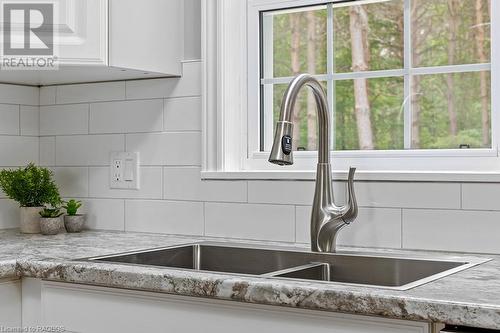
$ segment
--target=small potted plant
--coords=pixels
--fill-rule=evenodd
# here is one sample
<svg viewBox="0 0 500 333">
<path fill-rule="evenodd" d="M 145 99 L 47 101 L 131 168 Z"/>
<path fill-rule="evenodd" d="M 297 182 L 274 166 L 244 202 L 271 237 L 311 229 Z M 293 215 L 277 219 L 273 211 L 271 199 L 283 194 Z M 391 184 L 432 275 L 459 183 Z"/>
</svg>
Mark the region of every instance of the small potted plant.
<svg viewBox="0 0 500 333">
<path fill-rule="evenodd" d="M 81 201 L 77 201 L 73 199 L 63 202 L 63 207 L 67 213 L 64 217 L 64 224 L 67 232 L 72 233 L 77 233 L 82 231 L 85 220 L 85 215 L 77 214 L 78 210 L 82 205 Z"/>
<path fill-rule="evenodd" d="M 57 206 L 61 201 L 58 189 L 53 179 L 53 175 L 51 171 L 45 168 L 38 167 L 31 163 L 27 167 L 11 170 L 4 170 L 0 171 L 0 187 L 10 199 L 17 201 L 20 205 L 20 228 L 21 232 L 31 234 L 40 233 L 40 224 L 39 213 L 43 208 L 44 205 L 48 205 Z"/>
<path fill-rule="evenodd" d="M 64 214 L 60 212 L 60 208 L 45 208 L 39 213 L 41 217 L 40 220 L 40 227 L 42 235 L 55 235 L 59 233 L 63 227 L 62 222 L 60 217 Z"/>
</svg>

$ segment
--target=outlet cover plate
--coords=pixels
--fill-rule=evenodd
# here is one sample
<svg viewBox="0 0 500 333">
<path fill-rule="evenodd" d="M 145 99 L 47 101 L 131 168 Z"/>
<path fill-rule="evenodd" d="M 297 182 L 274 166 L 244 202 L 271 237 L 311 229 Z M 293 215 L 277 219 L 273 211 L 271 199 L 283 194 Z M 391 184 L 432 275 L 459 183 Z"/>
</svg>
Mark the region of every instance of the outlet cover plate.
<svg viewBox="0 0 500 333">
<path fill-rule="evenodd" d="M 140 190 L 140 175 L 139 168 L 140 156 L 139 152 L 110 152 L 110 188 L 113 189 L 136 190 Z"/>
</svg>

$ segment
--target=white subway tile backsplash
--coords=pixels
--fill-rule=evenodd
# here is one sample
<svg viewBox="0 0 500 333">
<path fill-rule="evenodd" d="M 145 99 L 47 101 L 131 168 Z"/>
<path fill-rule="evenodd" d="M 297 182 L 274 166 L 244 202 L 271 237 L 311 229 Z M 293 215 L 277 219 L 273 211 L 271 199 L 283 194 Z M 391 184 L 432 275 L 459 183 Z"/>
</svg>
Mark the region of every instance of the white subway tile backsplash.
<svg viewBox="0 0 500 333">
<path fill-rule="evenodd" d="M 201 131 L 201 97 L 191 97 L 187 98 L 180 98 L 166 99 L 164 107 L 164 130 L 169 131 L 189 130 L 192 131 Z"/>
<path fill-rule="evenodd" d="M 56 166 L 56 137 L 40 137 L 39 142 L 39 150 L 40 160 L 39 162 L 41 166 Z"/>
<path fill-rule="evenodd" d="M 57 104 L 56 103 L 56 91 L 57 87 L 55 86 L 43 86 L 45 87 L 40 87 L 40 106 L 51 105 Z"/>
<path fill-rule="evenodd" d="M 215 181 L 201 180 L 201 168 L 193 167 L 166 167 L 164 170 L 164 199 L 173 200 L 206 201 L 231 202 L 247 202 L 247 181 Z"/>
<path fill-rule="evenodd" d="M 23 166 L 31 162 L 38 163 L 39 147 L 39 141 L 38 137 L 5 136 L 0 136 L 0 166 Z"/>
<path fill-rule="evenodd" d="M 34 136 L 39 136 L 40 132 L 39 130 L 40 118 L 39 107 L 35 106 L 20 106 L 20 127 L 21 135 Z"/>
<path fill-rule="evenodd" d="M 183 63 L 183 76 L 179 78 L 159 79 L 56 86 L 38 88 L 0 84 L 0 128 L 0 167 L 22 166 L 32 161 L 53 168 L 62 196 L 81 198 L 84 204 L 82 212 L 87 214 L 87 227 L 93 229 L 137 231 L 290 242 L 309 243 L 310 212 L 314 191 L 314 181 L 202 181 L 200 176 L 201 154 L 201 62 Z M 360 207 L 358 219 L 341 231 L 338 241 L 339 245 L 378 247 L 500 253 L 500 245 L 496 236 L 500 231 L 499 184 L 370 182 L 360 182 L 354 184 Z M 109 155 L 111 151 L 139 151 L 141 155 L 141 190 L 113 190 L 109 188 Z M 0 192 L 0 228 L 18 227 L 19 206 Z M 337 205 L 345 204 L 346 182 L 334 182 L 334 192 Z"/>
<path fill-rule="evenodd" d="M 483 184 L 466 183 L 462 185 L 462 209 L 479 210 L 500 210 L 500 184 Z"/>
<path fill-rule="evenodd" d="M 295 215 L 294 206 L 278 205 L 234 204 L 236 203 L 205 203 L 205 235 L 217 237 L 226 237 L 246 239 L 267 240 L 289 242 L 294 242 L 295 238 Z"/>
<path fill-rule="evenodd" d="M 89 167 L 89 197 L 94 198 L 107 198 L 140 199 L 162 199 L 162 167 L 142 167 L 140 170 L 140 190 L 114 189 L 110 189 L 110 185 L 109 176 L 110 172 L 108 167 Z"/>
<path fill-rule="evenodd" d="M 203 235 L 204 228 L 203 217 L 203 203 L 195 202 L 150 201 L 132 200 L 126 200 L 126 220 L 125 227 L 127 231 L 150 232 L 172 234 L 195 235 Z"/>
<path fill-rule="evenodd" d="M 91 104 L 90 111 L 90 133 L 113 133 L 148 132 L 158 132 L 163 130 L 163 100 L 157 99 L 155 100 L 126 101 L 98 103 Z"/>
<path fill-rule="evenodd" d="M 183 72 L 182 77 L 178 78 L 127 81 L 126 85 L 127 99 L 139 99 L 162 98 L 182 97 L 191 96 L 201 96 L 201 62 L 190 62 L 183 64 Z"/>
<path fill-rule="evenodd" d="M 19 226 L 20 215 L 19 210 L 19 205 L 12 200 L 6 199 L 0 199 L 0 229 L 18 228 Z"/>
<path fill-rule="evenodd" d="M 401 248 L 401 209 L 373 208 L 360 208 L 358 217 L 355 222 L 345 227 L 340 231 L 337 244 L 346 246 L 367 247 Z M 306 243 L 310 244 L 310 228 L 311 206 L 296 206 L 296 241 L 300 243 Z"/>
<path fill-rule="evenodd" d="M 113 230 L 124 231 L 125 229 L 124 223 L 125 219 L 125 207 L 124 200 L 114 199 L 86 199 L 82 201 L 83 205 L 80 213 L 86 214 L 86 220 L 85 227 L 89 229 L 108 230 Z"/>
<path fill-rule="evenodd" d="M 39 106 L 39 88 L 37 87 L 26 86 L 5 84 L 0 84 L 0 102 L 7 104 L 15 104 L 24 105 Z"/>
<path fill-rule="evenodd" d="M 248 202 L 253 203 L 289 204 L 298 205 L 311 205 L 313 201 L 315 185 L 315 182 L 311 181 L 249 181 L 248 196 Z M 339 205 L 345 202 L 347 188 L 345 182 L 333 182 L 334 196 L 335 202 Z"/>
<path fill-rule="evenodd" d="M 0 104 L 0 135 L 19 135 L 20 129 L 20 124 L 19 105 Z"/>
<path fill-rule="evenodd" d="M 126 150 L 133 152 L 140 152 L 140 157 L 141 165 L 176 165 L 197 166 L 201 164 L 201 134 L 198 132 L 179 132 L 177 133 L 162 133 L 140 134 L 128 134 L 126 137 Z"/>
<path fill-rule="evenodd" d="M 315 182 L 303 181 L 248 181 L 248 202 L 253 203 L 285 204 L 304 205 L 312 204 Z"/>
<path fill-rule="evenodd" d="M 54 179 L 59 188 L 60 193 L 62 197 L 75 197 L 82 198 L 88 196 L 88 168 L 84 167 L 58 167 L 54 169 Z"/>
<path fill-rule="evenodd" d="M 433 208 L 456 209 L 460 209 L 460 184 L 452 183 L 420 183 L 398 182 L 355 182 L 355 188 L 359 205 L 369 207 L 404 208 Z"/>
<path fill-rule="evenodd" d="M 56 139 L 56 165 L 61 166 L 98 166 L 109 165 L 110 153 L 114 151 L 124 151 L 125 147 L 125 139 L 124 135 L 77 135 L 75 136 L 58 136 Z"/>
<path fill-rule="evenodd" d="M 40 106 L 40 135 L 44 136 L 57 135 L 88 134 L 89 105 L 85 104 L 72 104 L 74 105 Z"/>
<path fill-rule="evenodd" d="M 69 104 L 76 103 L 95 102 L 106 101 L 121 100 L 125 99 L 125 82 L 121 81 L 122 82 L 110 82 L 86 84 L 65 85 L 57 86 L 56 100 L 58 104 Z"/>
<path fill-rule="evenodd" d="M 467 252 L 500 253 L 500 244 L 498 235 L 500 234 L 500 212 L 486 211 L 442 210 L 427 210 L 405 209 L 403 212 L 403 248 Z"/>
</svg>

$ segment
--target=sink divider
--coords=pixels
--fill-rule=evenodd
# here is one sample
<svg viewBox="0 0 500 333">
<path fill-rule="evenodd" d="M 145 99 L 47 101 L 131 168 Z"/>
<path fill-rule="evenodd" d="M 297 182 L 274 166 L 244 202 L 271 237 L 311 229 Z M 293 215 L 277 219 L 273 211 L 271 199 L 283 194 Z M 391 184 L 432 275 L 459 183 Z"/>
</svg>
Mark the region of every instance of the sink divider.
<svg viewBox="0 0 500 333">
<path fill-rule="evenodd" d="M 280 270 L 267 273 L 261 275 L 259 276 L 266 277 L 279 277 L 279 276 L 295 272 L 311 269 L 319 267 L 323 267 L 324 273 L 328 278 L 329 280 L 330 276 L 330 264 L 326 263 L 317 262 L 313 262 L 311 263 L 292 267 Z"/>
</svg>

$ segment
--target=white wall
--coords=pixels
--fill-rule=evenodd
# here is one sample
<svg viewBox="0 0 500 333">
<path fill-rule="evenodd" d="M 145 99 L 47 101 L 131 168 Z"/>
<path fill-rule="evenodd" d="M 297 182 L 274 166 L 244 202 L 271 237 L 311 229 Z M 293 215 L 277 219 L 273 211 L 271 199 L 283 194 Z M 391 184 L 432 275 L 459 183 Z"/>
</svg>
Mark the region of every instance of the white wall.
<svg viewBox="0 0 500 333">
<path fill-rule="evenodd" d="M 40 89 L 40 138 L 36 122 L 39 89 L 0 85 L 0 127 L 0 166 L 18 166 L 38 159 L 38 139 L 40 148 L 40 164 L 53 168 L 63 196 L 84 199 L 89 228 L 237 238 L 244 239 L 307 243 L 310 206 L 315 183 L 303 181 L 200 181 L 201 131 L 201 62 L 189 61 L 183 64 L 184 73 L 182 79 L 163 79 L 49 87 Z M 340 243 L 345 245 L 500 253 L 500 203 L 500 184 L 357 182 L 356 187 L 360 209 L 359 219 L 341 232 Z M 108 184 L 109 151 L 140 151 L 142 184 L 140 191 L 110 190 Z M 16 226 L 18 209 L 8 200 L 0 199 L 0 228 Z M 340 182 L 334 185 L 338 202 L 343 203 L 345 195 L 344 184 Z M 186 58 L 200 58 L 194 41 L 185 51 Z M 191 34 L 199 33 L 198 28 L 193 28 Z M 198 40 L 195 35 L 186 40 Z"/>
</svg>

